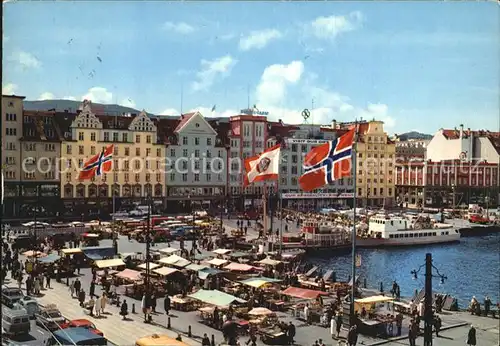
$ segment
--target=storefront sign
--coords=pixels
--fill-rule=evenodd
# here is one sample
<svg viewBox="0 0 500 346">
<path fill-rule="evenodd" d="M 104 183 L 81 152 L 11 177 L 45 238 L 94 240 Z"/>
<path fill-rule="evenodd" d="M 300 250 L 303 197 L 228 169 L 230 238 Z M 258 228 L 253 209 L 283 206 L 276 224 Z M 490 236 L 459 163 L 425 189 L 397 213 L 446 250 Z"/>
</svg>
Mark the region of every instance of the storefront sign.
<svg viewBox="0 0 500 346">
<path fill-rule="evenodd" d="M 291 144 L 321 144 L 329 142 L 329 140 L 324 140 L 306 139 L 286 139 L 286 143 Z"/>
<path fill-rule="evenodd" d="M 253 115 L 268 116 L 269 114 L 269 112 L 265 111 L 260 111 L 256 109 L 243 109 L 239 111 L 243 114 L 249 115 Z"/>
<path fill-rule="evenodd" d="M 355 194 L 351 193 L 299 193 L 283 193 L 282 196 L 283 199 L 318 199 L 339 198 L 353 198 Z"/>
</svg>

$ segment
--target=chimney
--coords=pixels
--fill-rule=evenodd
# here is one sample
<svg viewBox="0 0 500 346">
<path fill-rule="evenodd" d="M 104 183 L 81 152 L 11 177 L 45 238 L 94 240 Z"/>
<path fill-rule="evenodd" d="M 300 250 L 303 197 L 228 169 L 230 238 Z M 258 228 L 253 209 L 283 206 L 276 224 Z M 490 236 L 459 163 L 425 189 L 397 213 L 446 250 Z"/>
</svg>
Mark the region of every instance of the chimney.
<svg viewBox="0 0 500 346">
<path fill-rule="evenodd" d="M 464 130 L 463 132 L 464 128 L 464 125 L 462 124 L 460 124 L 460 138 L 463 138 Z"/>
<path fill-rule="evenodd" d="M 337 127 L 337 123 L 335 119 L 333 119 L 332 122 L 331 127 L 334 129 L 338 128 Z"/>
</svg>

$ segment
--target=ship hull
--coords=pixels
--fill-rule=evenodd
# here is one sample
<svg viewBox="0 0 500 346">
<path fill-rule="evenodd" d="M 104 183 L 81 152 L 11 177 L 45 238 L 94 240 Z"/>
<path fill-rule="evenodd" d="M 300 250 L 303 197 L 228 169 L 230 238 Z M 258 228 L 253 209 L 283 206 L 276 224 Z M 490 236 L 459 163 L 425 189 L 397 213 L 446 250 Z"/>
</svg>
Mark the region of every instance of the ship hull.
<svg viewBox="0 0 500 346">
<path fill-rule="evenodd" d="M 362 248 L 390 247 L 405 246 L 417 246 L 437 244 L 456 243 L 460 242 L 460 234 L 454 234 L 449 236 L 437 237 L 428 237 L 406 238 L 392 238 L 388 239 L 380 238 L 382 239 L 368 238 L 357 238 L 356 242 L 356 246 Z"/>
</svg>

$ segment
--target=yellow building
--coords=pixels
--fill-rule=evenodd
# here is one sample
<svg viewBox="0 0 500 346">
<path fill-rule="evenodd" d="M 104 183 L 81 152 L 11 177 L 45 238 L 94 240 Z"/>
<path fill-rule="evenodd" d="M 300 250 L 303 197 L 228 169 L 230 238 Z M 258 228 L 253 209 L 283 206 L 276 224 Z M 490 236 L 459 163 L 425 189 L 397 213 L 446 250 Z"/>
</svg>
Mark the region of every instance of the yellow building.
<svg viewBox="0 0 500 346">
<path fill-rule="evenodd" d="M 137 115 L 114 116 L 93 114 L 90 101 L 84 101 L 79 114 L 70 118 L 69 114 L 59 116 L 64 117 L 68 126 L 65 130 L 64 139 L 61 145 L 61 195 L 66 205 L 77 209 L 81 208 L 81 203 L 96 203 L 96 209 L 103 206 L 109 210 L 113 195 L 112 186 L 114 185 L 114 196 L 117 203 L 117 211 L 121 205 L 144 201 L 146 197 L 151 196 L 157 204 L 163 201 L 165 194 L 165 176 L 164 172 L 165 154 L 165 145 L 158 141 L 156 124 L 143 112 Z M 80 169 L 88 158 L 100 152 L 109 145 L 114 145 L 113 162 L 113 171 L 91 181 L 79 181 L 78 177 Z M 65 122 L 60 118 L 60 123 Z"/>
<path fill-rule="evenodd" d="M 389 206 L 394 203 L 395 195 L 395 143 L 389 139 L 387 133 L 384 131 L 383 122 L 373 120 L 359 125 L 359 133 L 357 145 L 357 180 L 356 182 L 357 196 L 363 206 Z"/>
</svg>

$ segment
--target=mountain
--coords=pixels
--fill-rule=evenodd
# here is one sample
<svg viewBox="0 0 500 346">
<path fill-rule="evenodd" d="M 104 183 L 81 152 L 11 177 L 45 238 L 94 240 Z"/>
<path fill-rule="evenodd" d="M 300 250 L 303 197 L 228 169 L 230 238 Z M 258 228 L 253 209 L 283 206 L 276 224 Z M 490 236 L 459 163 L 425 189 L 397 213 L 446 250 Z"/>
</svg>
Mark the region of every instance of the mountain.
<svg viewBox="0 0 500 346">
<path fill-rule="evenodd" d="M 53 109 L 60 112 L 64 112 L 66 109 L 70 112 L 76 112 L 81 105 L 81 101 L 66 100 L 60 99 L 54 100 L 30 101 L 24 101 L 24 110 L 30 110 L 47 111 Z M 92 103 L 92 108 L 95 112 L 100 114 L 115 115 L 120 115 L 124 113 L 135 113 L 139 115 L 140 111 L 136 109 L 115 104 L 106 104 Z M 154 114 L 148 113 L 150 115 Z"/>
<path fill-rule="evenodd" d="M 409 132 L 397 135 L 398 138 L 403 141 L 411 139 L 420 140 L 429 140 L 433 138 L 433 136 L 428 134 L 420 133 L 416 131 L 412 131 L 410 132 Z"/>
</svg>

